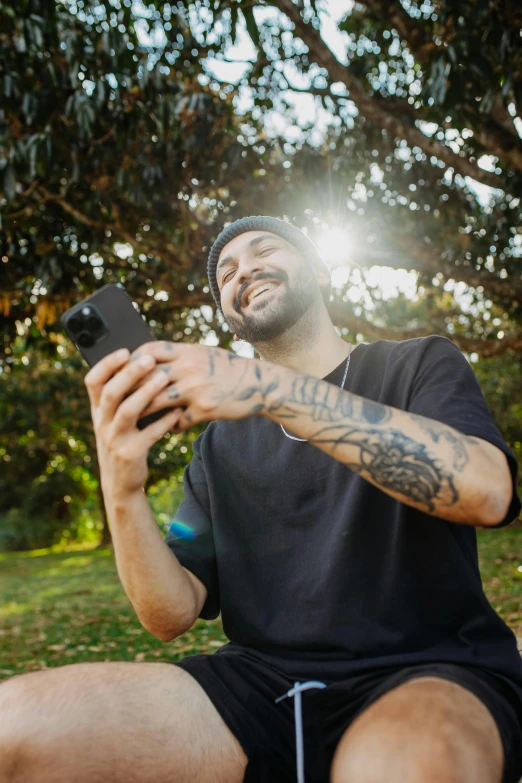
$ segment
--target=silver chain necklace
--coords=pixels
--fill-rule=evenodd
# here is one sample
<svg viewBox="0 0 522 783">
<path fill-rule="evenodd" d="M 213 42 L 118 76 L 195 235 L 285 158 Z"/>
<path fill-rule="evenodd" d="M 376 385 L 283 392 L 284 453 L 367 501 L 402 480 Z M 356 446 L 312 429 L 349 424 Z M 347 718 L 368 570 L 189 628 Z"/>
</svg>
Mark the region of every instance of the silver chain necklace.
<svg viewBox="0 0 522 783">
<path fill-rule="evenodd" d="M 347 375 L 348 369 L 349 367 L 352 349 L 351 349 L 349 354 L 348 354 L 346 366 L 341 386 L 340 387 L 341 391 L 344 387 L 345 382 Z M 298 438 L 288 434 L 284 428 L 282 424 L 280 424 L 284 434 L 289 438 L 296 441 L 307 442 L 307 439 Z"/>
</svg>

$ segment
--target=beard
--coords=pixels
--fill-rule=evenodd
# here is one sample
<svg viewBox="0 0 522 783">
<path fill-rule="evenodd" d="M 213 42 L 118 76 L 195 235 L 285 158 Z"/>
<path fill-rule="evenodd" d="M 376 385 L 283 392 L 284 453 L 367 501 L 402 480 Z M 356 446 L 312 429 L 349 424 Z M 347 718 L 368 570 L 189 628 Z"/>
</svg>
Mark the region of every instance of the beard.
<svg viewBox="0 0 522 783">
<path fill-rule="evenodd" d="M 239 338 L 253 344 L 274 340 L 280 337 L 287 331 L 292 328 L 314 303 L 321 299 L 321 293 L 315 275 L 308 264 L 304 263 L 296 276 L 295 282 L 291 288 L 286 275 L 284 279 L 278 276 L 265 276 L 266 280 L 279 280 L 279 285 L 275 292 L 267 295 L 266 299 L 260 299 L 256 307 L 256 300 L 250 305 L 253 309 L 241 318 L 226 314 L 225 319 L 231 330 Z M 261 285 L 264 278 L 258 278 Z M 241 305 L 237 304 L 239 310 Z"/>
</svg>

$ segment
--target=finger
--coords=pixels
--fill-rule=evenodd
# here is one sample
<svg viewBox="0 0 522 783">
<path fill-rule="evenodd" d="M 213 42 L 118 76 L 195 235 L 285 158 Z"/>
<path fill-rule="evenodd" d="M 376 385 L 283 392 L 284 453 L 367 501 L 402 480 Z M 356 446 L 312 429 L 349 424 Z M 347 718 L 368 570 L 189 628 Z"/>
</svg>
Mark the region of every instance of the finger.
<svg viewBox="0 0 522 783">
<path fill-rule="evenodd" d="M 134 361 L 138 359 L 144 354 L 151 355 L 159 362 L 172 361 L 177 358 L 185 351 L 193 346 L 171 343 L 173 342 L 156 340 L 151 342 L 140 345 L 131 355 L 130 362 Z"/>
<path fill-rule="evenodd" d="M 179 418 L 173 427 L 173 431 L 177 433 L 183 432 L 189 429 L 197 422 L 194 417 L 190 408 L 189 407 L 180 409 L 180 414 Z"/>
<path fill-rule="evenodd" d="M 118 408 L 126 396 L 129 396 L 139 380 L 150 372 L 156 364 L 152 356 L 144 356 L 137 361 L 131 364 L 130 362 L 115 375 L 115 376 L 105 383 L 101 393 L 98 412 L 99 420 L 102 423 L 113 420 L 116 415 Z"/>
<path fill-rule="evenodd" d="M 170 383 L 167 388 L 164 388 L 150 403 L 148 407 L 141 415 L 145 416 L 150 414 L 165 407 L 178 407 L 188 403 L 189 401 L 183 394 L 180 384 Z M 162 368 L 158 367 L 158 372 L 160 372 Z"/>
<path fill-rule="evenodd" d="M 129 360 L 130 352 L 128 349 L 124 348 L 110 353 L 94 365 L 85 376 L 84 380 L 92 407 L 96 407 L 99 403 L 102 390 L 105 383 Z"/>
<path fill-rule="evenodd" d="M 160 371 L 166 374 L 169 379 L 171 378 L 171 363 L 163 363 L 161 364 L 156 364 L 155 371 Z M 148 379 L 147 375 L 141 377 L 131 390 L 131 392 L 134 392 L 146 383 Z"/>
<path fill-rule="evenodd" d="M 164 372 L 156 372 L 137 390 L 128 396 L 118 407 L 116 414 L 114 418 L 115 422 L 116 430 L 124 429 L 127 430 L 131 426 L 135 426 L 138 419 L 144 416 L 145 409 L 149 407 L 151 402 L 165 385 L 170 381 Z"/>
<path fill-rule="evenodd" d="M 140 433 L 140 437 L 144 442 L 144 448 L 150 448 L 156 442 L 170 432 L 176 432 L 176 426 L 182 411 L 181 409 L 175 409 L 154 422 L 146 426 Z"/>
</svg>

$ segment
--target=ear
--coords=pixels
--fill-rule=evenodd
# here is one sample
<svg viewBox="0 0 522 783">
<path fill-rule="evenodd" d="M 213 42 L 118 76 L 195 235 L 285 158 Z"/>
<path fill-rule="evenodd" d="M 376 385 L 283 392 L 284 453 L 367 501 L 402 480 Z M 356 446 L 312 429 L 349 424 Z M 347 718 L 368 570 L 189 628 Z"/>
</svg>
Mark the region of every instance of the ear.
<svg viewBox="0 0 522 783">
<path fill-rule="evenodd" d="M 331 280 L 330 276 L 326 270 L 316 268 L 315 272 L 317 281 L 319 286 L 323 287 L 329 284 Z"/>
<path fill-rule="evenodd" d="M 238 341 L 240 339 L 237 337 L 238 336 L 234 334 L 233 339 L 234 341 Z"/>
</svg>

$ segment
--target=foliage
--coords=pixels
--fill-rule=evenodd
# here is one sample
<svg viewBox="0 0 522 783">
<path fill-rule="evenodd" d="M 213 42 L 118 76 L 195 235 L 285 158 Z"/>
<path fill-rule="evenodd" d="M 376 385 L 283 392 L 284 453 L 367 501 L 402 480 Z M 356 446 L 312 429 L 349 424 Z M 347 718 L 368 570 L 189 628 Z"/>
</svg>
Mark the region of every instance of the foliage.
<svg viewBox="0 0 522 783">
<path fill-rule="evenodd" d="M 473 366 L 489 407 L 503 435 L 516 455 L 520 465 L 522 465 L 522 402 L 520 396 L 522 369 L 520 361 L 508 360 L 504 357 L 496 357 L 485 361 L 480 361 Z M 522 475 L 520 479 L 522 484 Z"/>
<path fill-rule="evenodd" d="M 64 348 L 60 363 L 51 361 L 33 348 L 27 350 L 22 339 L 14 343 L 13 354 L 17 361 L 14 369 L 5 377 L 0 398 L 0 458 L 3 462 L 0 477 L 0 549 L 14 550 L 33 549 L 58 543 L 65 538 L 82 540 L 88 531 L 82 530 L 89 521 L 99 529 L 100 509 L 90 509 L 87 518 L 83 511 L 99 490 L 99 475 L 93 429 L 87 394 L 83 381 L 86 370 L 82 359 L 75 354 L 67 355 Z M 155 444 L 149 455 L 149 472 L 146 487 L 156 486 L 155 494 L 162 492 L 161 514 L 176 512 L 176 483 L 191 454 L 191 443 L 201 430 L 201 426 L 182 436 L 172 435 Z"/>
<path fill-rule="evenodd" d="M 254 212 L 288 215 L 315 235 L 321 222 L 345 224 L 357 239 L 352 261 L 363 270 L 376 263 L 418 271 L 421 296 L 456 280 L 469 288 L 478 314 L 471 317 L 455 303 L 452 313 L 423 326 L 431 331 L 444 329 L 463 349 L 488 355 L 521 351 L 522 275 L 519 192 L 522 169 L 521 117 L 522 58 L 519 32 L 522 12 L 497 0 L 408 4 L 370 0 L 356 5 L 338 23 L 345 68 L 317 32 L 327 3 L 297 4 L 284 0 L 276 9 L 233 0 L 150 4 L 139 8 L 129 0 L 23 1 L 22 6 L 4 3 L 0 53 L 4 102 L 0 119 L 5 213 L 0 284 L 4 299 L 4 345 L 7 353 L 16 328 L 37 338 L 43 329 L 59 333 L 58 313 L 102 282 L 123 281 L 148 318 L 184 336 L 188 309 L 213 304 L 205 280 L 206 248 L 224 220 Z M 241 79 L 230 82 L 213 77 L 212 64 L 224 60 L 238 33 L 250 36 L 254 53 Z M 304 124 L 291 107 L 300 91 L 312 97 L 330 113 L 329 125 L 321 143 L 314 142 L 315 123 Z M 268 134 L 261 122 L 275 109 L 283 109 L 295 133 Z M 334 314 L 340 327 L 352 328 L 351 312 L 340 297 Z M 248 111 L 236 109 L 241 87 L 248 88 L 253 103 Z M 491 188 L 487 207 L 477 199 L 476 183 Z M 370 314 L 358 313 L 360 332 L 375 327 Z M 199 311 L 191 335 L 208 326 Z"/>
<path fill-rule="evenodd" d="M 465 353 L 485 360 L 475 365 L 498 424 L 519 456 L 522 428 L 518 389 L 522 351 L 522 208 L 519 195 L 522 182 L 522 83 L 521 8 L 500 0 L 449 0 L 401 3 L 397 0 L 361 0 L 335 22 L 338 36 L 334 55 L 323 30 L 327 12 L 336 16 L 335 3 L 282 0 L 275 6 L 238 0 L 133 3 L 129 0 L 24 0 L 0 3 L 0 392 L 1 426 L 0 526 L 4 546 L 37 546 L 57 540 L 82 517 L 77 511 L 99 486 L 91 424 L 82 376 L 86 370 L 60 329 L 59 314 L 105 282 L 122 282 L 159 339 L 215 342 L 231 348 L 230 335 L 214 307 L 205 276 L 207 249 L 225 221 L 253 213 L 285 216 L 317 238 L 323 225 L 344 227 L 353 238 L 349 270 L 330 307 L 334 322 L 346 340 L 400 339 L 434 333 L 448 335 Z M 149 486 L 179 475 L 190 456 L 193 433 L 158 445 L 151 454 Z M 374 265 L 411 270 L 417 275 L 417 298 L 384 299 L 371 281 Z M 217 69 L 231 59 L 231 44 L 250 42 L 248 59 L 229 81 Z M 49 519 L 37 532 L 32 525 L 34 511 L 44 503 Z M 302 95 L 316 103 L 317 117 L 303 120 Z M 279 110 L 286 126 L 269 124 Z"/>
</svg>

